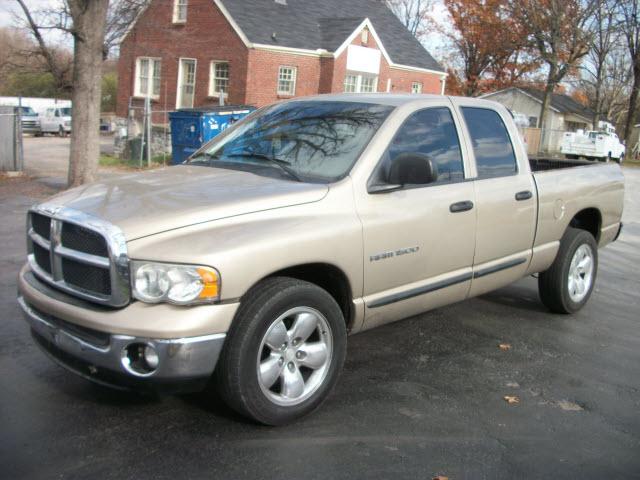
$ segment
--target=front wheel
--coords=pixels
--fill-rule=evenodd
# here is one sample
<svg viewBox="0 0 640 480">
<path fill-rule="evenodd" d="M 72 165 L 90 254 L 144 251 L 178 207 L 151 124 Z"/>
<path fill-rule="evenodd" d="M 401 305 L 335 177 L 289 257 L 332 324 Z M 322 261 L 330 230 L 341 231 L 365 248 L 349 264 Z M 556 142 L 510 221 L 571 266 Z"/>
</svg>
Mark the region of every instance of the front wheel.
<svg viewBox="0 0 640 480">
<path fill-rule="evenodd" d="M 279 425 L 291 422 L 315 410 L 329 394 L 336 382 L 342 367 L 346 352 L 346 331 L 344 317 L 337 303 L 326 291 L 311 283 L 291 278 L 275 277 L 262 282 L 245 296 L 228 336 L 216 372 L 220 393 L 230 407 L 255 421 L 269 425 Z"/>
<path fill-rule="evenodd" d="M 567 314 L 580 310 L 587 302 L 594 288 L 597 273 L 598 259 L 597 245 L 593 236 L 588 231 L 569 227 L 563 236 L 557 256 L 553 264 L 547 271 L 540 273 L 538 280 L 539 294 L 542 301 L 552 312 Z"/>
</svg>

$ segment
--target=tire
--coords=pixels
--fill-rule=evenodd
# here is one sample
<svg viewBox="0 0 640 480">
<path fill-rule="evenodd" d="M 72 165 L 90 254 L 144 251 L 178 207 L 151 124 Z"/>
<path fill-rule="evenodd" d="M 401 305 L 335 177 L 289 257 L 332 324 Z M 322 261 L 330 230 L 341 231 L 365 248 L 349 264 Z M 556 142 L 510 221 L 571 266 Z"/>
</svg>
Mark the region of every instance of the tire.
<svg viewBox="0 0 640 480">
<path fill-rule="evenodd" d="M 542 301 L 549 310 L 556 313 L 568 314 L 577 312 L 586 304 L 590 297 L 596 281 L 598 264 L 598 254 L 596 241 L 590 233 L 584 230 L 569 227 L 563 236 L 560 245 L 555 261 L 547 271 L 540 273 L 538 280 L 539 294 Z M 591 261 L 591 268 L 588 272 L 586 267 L 575 269 L 571 267 L 575 256 L 579 261 L 584 251 L 589 253 Z M 576 279 L 576 274 L 582 278 L 582 282 Z M 570 274 L 574 278 L 572 283 Z"/>
<path fill-rule="evenodd" d="M 244 296 L 228 335 L 216 369 L 216 378 L 219 393 L 230 408 L 257 422 L 268 425 L 283 425 L 299 419 L 317 409 L 330 393 L 338 378 L 346 356 L 346 324 L 341 310 L 335 300 L 324 290 L 312 283 L 286 277 L 273 277 L 263 281 Z M 298 343 L 295 335 L 296 325 L 311 325 L 311 317 L 315 318 L 315 329 L 309 338 Z M 303 364 L 309 360 L 316 361 L 323 356 L 317 354 L 319 344 L 324 344 L 326 359 L 322 367 L 311 369 Z M 281 345 L 281 340 L 287 348 L 273 349 L 268 344 Z M 268 386 L 275 375 L 269 372 L 280 372 L 272 386 Z M 304 379 L 304 390 L 299 392 L 299 379 Z M 313 351 L 317 351 L 299 360 L 299 356 Z M 263 376 L 258 371 L 263 368 L 267 373 Z M 284 385 L 290 385 L 291 396 Z"/>
<path fill-rule="evenodd" d="M 64 138 L 66 135 L 64 128 L 61 125 L 58 132 L 59 136 L 59 137 Z"/>
</svg>

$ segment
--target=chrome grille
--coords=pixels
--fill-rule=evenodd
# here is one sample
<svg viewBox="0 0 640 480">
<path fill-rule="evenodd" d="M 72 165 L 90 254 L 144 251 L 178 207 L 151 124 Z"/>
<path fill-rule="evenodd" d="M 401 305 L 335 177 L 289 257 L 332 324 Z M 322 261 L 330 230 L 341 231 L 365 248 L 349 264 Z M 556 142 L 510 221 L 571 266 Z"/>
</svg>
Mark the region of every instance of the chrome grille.
<svg viewBox="0 0 640 480">
<path fill-rule="evenodd" d="M 28 215 L 28 241 L 29 263 L 35 274 L 44 281 L 68 293 L 101 304 L 119 307 L 127 304 L 130 300 L 129 269 L 124 236 L 118 228 L 102 220 L 72 209 L 47 204 L 43 204 L 33 208 Z"/>
</svg>

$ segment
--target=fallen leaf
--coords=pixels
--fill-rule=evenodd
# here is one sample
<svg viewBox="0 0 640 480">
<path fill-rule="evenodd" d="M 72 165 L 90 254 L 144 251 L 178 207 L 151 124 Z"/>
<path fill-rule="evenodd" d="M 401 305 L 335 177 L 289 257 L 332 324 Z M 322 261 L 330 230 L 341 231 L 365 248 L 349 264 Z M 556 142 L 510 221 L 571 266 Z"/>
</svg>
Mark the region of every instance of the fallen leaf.
<svg viewBox="0 0 640 480">
<path fill-rule="evenodd" d="M 568 411 L 580 411 L 585 410 L 579 404 L 565 400 L 557 401 L 557 405 L 563 410 Z"/>
<path fill-rule="evenodd" d="M 510 404 L 517 404 L 521 401 L 520 400 L 518 396 L 506 395 L 503 397 L 506 402 Z"/>
<path fill-rule="evenodd" d="M 500 345 L 499 343 L 499 348 L 503 351 L 507 351 L 511 349 L 512 348 L 510 344 L 505 343 L 501 343 Z"/>
<path fill-rule="evenodd" d="M 506 386 L 510 388 L 518 388 L 521 386 L 516 382 L 511 381 L 506 383 Z"/>
<path fill-rule="evenodd" d="M 437 476 L 432 479 L 434 480 L 449 480 L 448 477 L 444 476 Z"/>
</svg>

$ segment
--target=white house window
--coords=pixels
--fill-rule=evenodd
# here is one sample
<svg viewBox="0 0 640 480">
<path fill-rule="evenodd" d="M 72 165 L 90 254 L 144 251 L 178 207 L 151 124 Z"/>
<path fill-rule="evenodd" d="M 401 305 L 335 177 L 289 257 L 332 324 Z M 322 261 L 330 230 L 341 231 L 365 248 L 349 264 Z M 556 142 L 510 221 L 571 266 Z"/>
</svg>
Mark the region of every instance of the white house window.
<svg viewBox="0 0 640 480">
<path fill-rule="evenodd" d="M 376 92 L 377 90 L 378 77 L 374 75 L 353 73 L 346 73 L 344 84 L 344 91 L 350 93 L 369 93 Z"/>
<path fill-rule="evenodd" d="M 362 30 L 361 35 L 361 41 L 363 44 L 367 44 L 368 43 L 369 33 L 368 29 L 366 28 Z"/>
<path fill-rule="evenodd" d="M 210 73 L 209 96 L 217 96 L 223 93 L 228 93 L 229 87 L 229 64 L 226 62 L 211 62 Z"/>
<path fill-rule="evenodd" d="M 297 69 L 296 67 L 286 66 L 280 66 L 279 70 L 278 81 L 277 93 L 283 95 L 294 95 L 295 92 Z"/>
<path fill-rule="evenodd" d="M 144 97 L 150 97 L 155 98 L 159 97 L 160 92 L 161 70 L 161 60 L 159 59 L 146 57 L 138 57 L 136 63 L 135 92 L 135 96 Z"/>
<path fill-rule="evenodd" d="M 344 92 L 351 93 L 353 93 L 357 91 L 358 76 L 357 75 L 347 74 L 345 77 L 344 88 Z"/>
<path fill-rule="evenodd" d="M 187 0 L 174 0 L 173 19 L 173 23 L 185 23 L 187 19 Z"/>
<path fill-rule="evenodd" d="M 418 94 L 422 93 L 422 87 L 423 87 L 422 83 L 418 82 L 412 82 L 411 93 L 416 94 Z"/>
<path fill-rule="evenodd" d="M 179 61 L 177 93 L 177 108 L 192 108 L 194 105 L 196 72 L 196 60 L 181 58 Z"/>
</svg>

